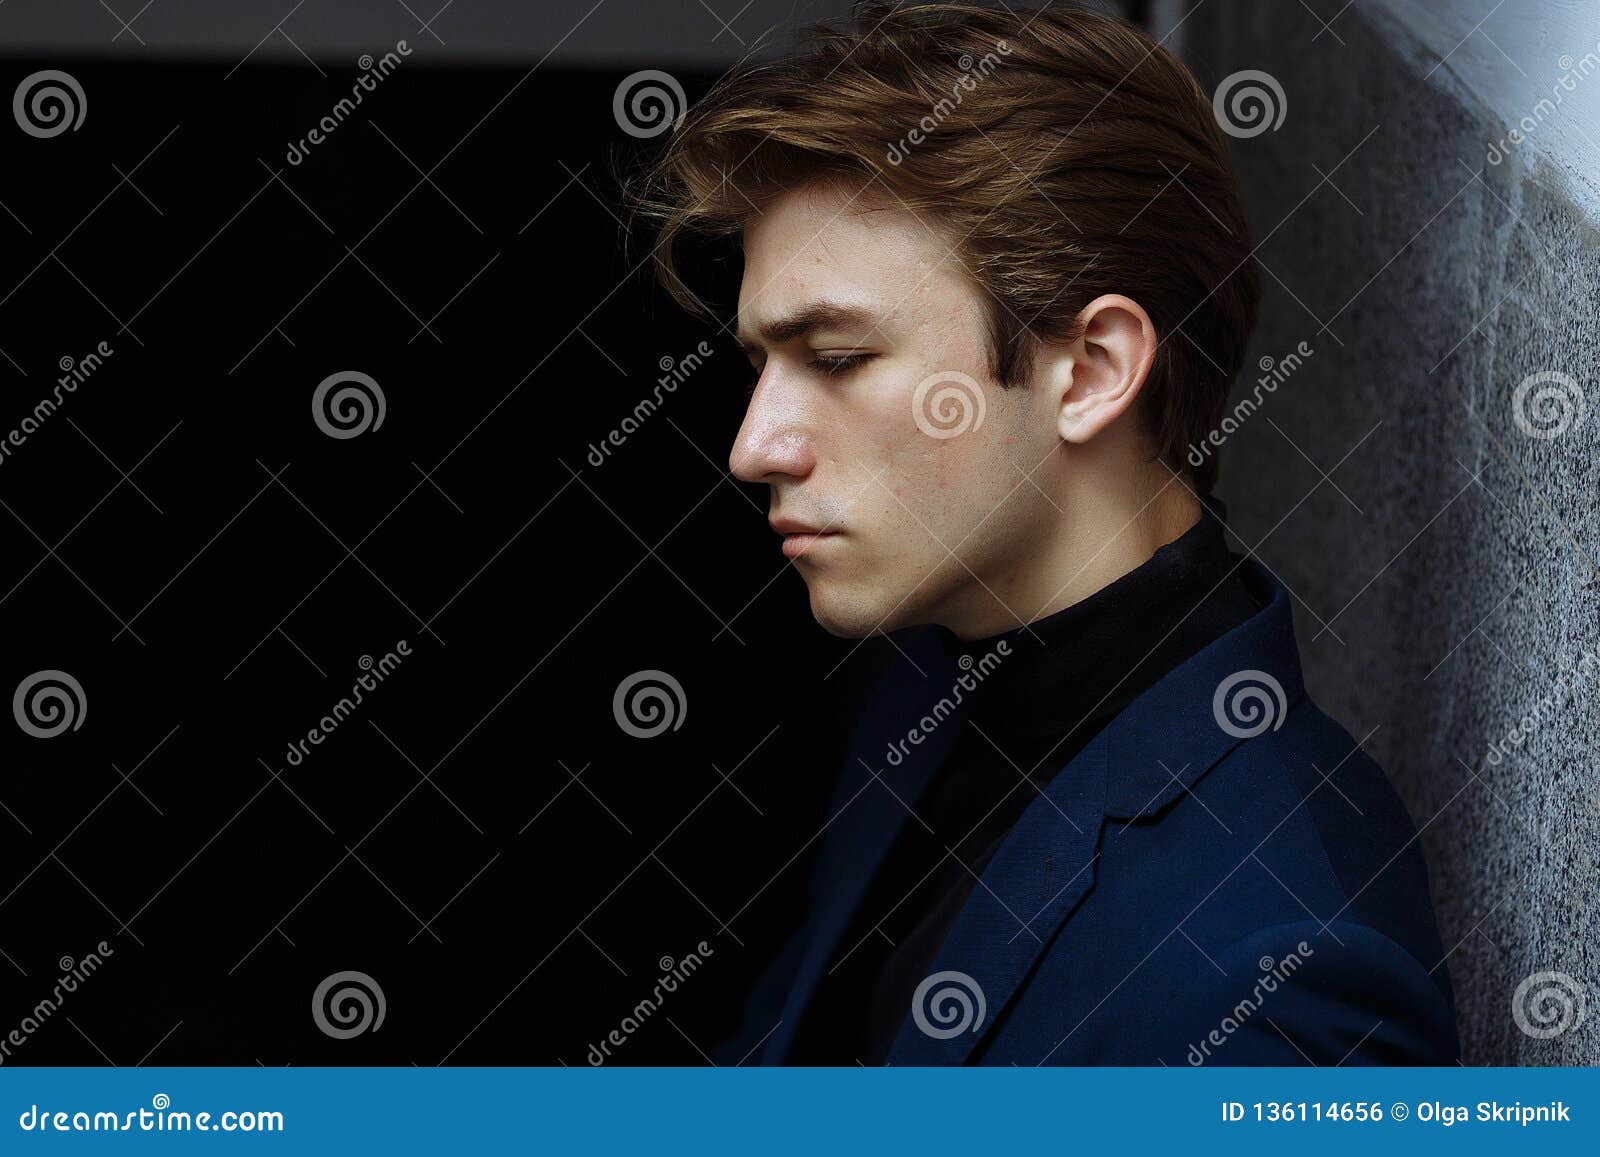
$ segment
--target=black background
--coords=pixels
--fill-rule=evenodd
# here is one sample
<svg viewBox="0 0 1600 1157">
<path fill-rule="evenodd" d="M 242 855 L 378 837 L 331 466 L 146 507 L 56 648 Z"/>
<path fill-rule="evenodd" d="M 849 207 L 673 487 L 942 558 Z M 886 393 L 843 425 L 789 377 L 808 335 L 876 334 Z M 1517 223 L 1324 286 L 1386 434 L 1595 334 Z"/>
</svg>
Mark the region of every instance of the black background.
<svg viewBox="0 0 1600 1157">
<path fill-rule="evenodd" d="M 4 91 L 38 68 L 65 68 L 89 96 L 83 127 L 47 140 L 2 127 L 0 437 L 51 393 L 60 363 L 108 342 L 114 354 L 0 465 L 2 679 L 6 696 L 33 671 L 65 669 L 84 686 L 83 725 L 49 741 L 0 727 L 0 1034 L 51 993 L 60 957 L 80 959 L 104 939 L 115 953 L 6 1063 L 574 1064 L 653 989 L 661 957 L 680 959 L 704 939 L 715 953 L 615 1059 L 695 1064 L 733 1029 L 747 986 L 803 913 L 806 876 L 851 712 L 887 645 L 826 637 L 764 522 L 766 494 L 726 476 L 749 370 L 727 332 L 680 315 L 623 243 L 615 176 L 642 148 L 612 117 L 618 73 L 403 65 L 298 166 L 284 153 L 351 91 L 358 69 L 9 59 Z M 373 976 L 387 1000 L 381 1029 L 338 1041 L 318 1030 L 308 1006 L 322 978 L 350 968 Z M 324 435 L 311 418 L 312 390 L 343 369 L 371 374 L 387 399 L 383 426 L 346 441 Z M 685 689 L 683 725 L 648 741 L 623 734 L 611 710 L 616 685 L 645 668 L 667 670 Z M 681 359 L 707 338 L 715 352 L 600 468 L 585 457 L 652 390 L 662 358 Z M 413 654 L 298 768 L 285 751 L 402 638 Z M 710 78 L 679 74 L 692 100 Z"/>
</svg>

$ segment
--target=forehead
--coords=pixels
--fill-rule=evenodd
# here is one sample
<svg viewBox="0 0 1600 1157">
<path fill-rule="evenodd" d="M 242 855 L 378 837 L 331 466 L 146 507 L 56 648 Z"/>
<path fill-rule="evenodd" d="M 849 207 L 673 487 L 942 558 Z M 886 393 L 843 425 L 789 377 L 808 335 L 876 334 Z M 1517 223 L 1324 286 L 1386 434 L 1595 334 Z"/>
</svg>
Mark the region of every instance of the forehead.
<svg viewBox="0 0 1600 1157">
<path fill-rule="evenodd" d="M 744 271 L 738 304 L 741 328 L 751 328 L 819 300 L 850 302 L 889 316 L 931 309 L 948 313 L 976 295 L 968 283 L 946 230 L 897 204 L 834 185 L 812 185 L 781 194 L 747 224 L 744 233 Z"/>
</svg>

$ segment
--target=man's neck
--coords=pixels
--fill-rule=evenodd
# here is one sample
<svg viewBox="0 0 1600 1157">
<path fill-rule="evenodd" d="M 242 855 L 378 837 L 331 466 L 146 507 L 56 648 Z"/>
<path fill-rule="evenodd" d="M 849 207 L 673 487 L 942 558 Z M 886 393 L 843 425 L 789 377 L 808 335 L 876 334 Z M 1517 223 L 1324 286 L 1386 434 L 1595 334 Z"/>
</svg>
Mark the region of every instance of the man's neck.
<svg viewBox="0 0 1600 1157">
<path fill-rule="evenodd" d="M 984 639 L 1032 622 L 1076 604 L 1147 562 L 1155 552 L 1192 528 L 1202 515 L 1202 506 L 1185 482 L 1168 475 L 1168 482 L 1154 491 L 1132 488 L 1119 500 L 1100 491 L 1097 503 L 1069 501 L 1063 509 L 1093 511 L 1058 530 L 1012 572 L 975 586 L 970 604 L 943 623 L 962 640 Z"/>
</svg>

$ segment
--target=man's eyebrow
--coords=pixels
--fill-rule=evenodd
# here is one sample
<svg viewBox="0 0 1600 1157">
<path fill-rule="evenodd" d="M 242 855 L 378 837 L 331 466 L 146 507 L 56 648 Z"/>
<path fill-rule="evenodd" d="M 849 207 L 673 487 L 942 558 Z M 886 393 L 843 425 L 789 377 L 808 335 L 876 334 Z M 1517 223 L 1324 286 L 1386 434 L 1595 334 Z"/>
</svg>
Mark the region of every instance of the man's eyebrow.
<svg viewBox="0 0 1600 1157">
<path fill-rule="evenodd" d="M 764 322 L 756 328 L 756 338 L 742 327 L 738 330 L 738 341 L 747 348 L 759 344 L 757 338 L 768 344 L 779 344 L 797 339 L 814 330 L 832 328 L 871 327 L 878 319 L 873 311 L 864 307 L 830 302 L 818 302 L 803 307 L 793 313 Z"/>
</svg>

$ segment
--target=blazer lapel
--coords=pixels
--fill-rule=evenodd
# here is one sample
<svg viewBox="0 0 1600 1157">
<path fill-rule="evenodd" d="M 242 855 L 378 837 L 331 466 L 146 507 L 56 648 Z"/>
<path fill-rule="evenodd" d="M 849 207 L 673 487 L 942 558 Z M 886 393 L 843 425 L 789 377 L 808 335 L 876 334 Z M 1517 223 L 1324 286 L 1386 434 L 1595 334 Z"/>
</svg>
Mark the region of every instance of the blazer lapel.
<svg viewBox="0 0 1600 1157">
<path fill-rule="evenodd" d="M 1282 724 L 1285 713 L 1305 694 L 1287 591 L 1253 560 L 1243 563 L 1246 578 L 1268 601 L 1260 612 L 1174 669 L 1127 707 L 1052 779 L 1009 834 L 968 899 L 909 1010 L 888 1059 L 893 1065 L 950 1065 L 963 1063 L 986 1037 L 1038 959 L 1094 885 L 1100 835 L 1105 821 L 1154 817 L 1174 802 L 1245 738 Z"/>
<path fill-rule="evenodd" d="M 824 844 L 813 879 L 814 901 L 807 946 L 784 1007 L 782 1018 L 760 1051 L 761 1064 L 782 1064 L 816 988 L 843 946 L 839 943 L 871 880 L 932 775 L 942 763 L 962 727 L 959 718 L 949 716 L 930 728 L 924 718 L 942 696 L 948 695 L 960 669 L 934 629 L 909 633 L 870 700 L 854 739 L 829 810 Z M 914 726 L 921 740 L 913 745 L 905 739 Z"/>
<path fill-rule="evenodd" d="M 954 1065 L 963 1063 L 985 1035 L 1069 914 L 1092 888 L 1105 799 L 1108 743 L 1103 731 L 1057 774 L 1008 836 L 972 893 L 937 956 L 932 972 L 919 989 L 888 1058 L 892 1065 Z"/>
</svg>

